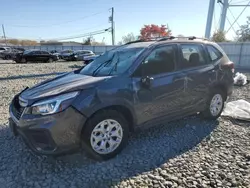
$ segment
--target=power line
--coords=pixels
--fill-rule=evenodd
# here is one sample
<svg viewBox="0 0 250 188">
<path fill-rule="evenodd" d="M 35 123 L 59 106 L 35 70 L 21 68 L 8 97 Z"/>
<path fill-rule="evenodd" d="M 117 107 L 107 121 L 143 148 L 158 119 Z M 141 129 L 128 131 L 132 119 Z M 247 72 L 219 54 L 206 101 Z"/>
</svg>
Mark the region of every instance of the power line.
<svg viewBox="0 0 250 188">
<path fill-rule="evenodd" d="M 106 29 L 98 30 L 93 32 L 85 33 L 83 34 L 70 36 L 64 37 L 55 38 L 47 39 L 45 40 L 58 40 L 56 41 L 65 40 L 74 39 L 78 38 L 82 38 L 88 36 L 100 34 L 104 33 L 110 30 L 110 28 L 108 28 Z"/>
<path fill-rule="evenodd" d="M 98 28 L 99 26 L 99 28 L 107 25 L 108 24 L 104 24 L 102 25 L 97 25 L 92 27 L 86 28 L 84 28 L 80 30 L 72 32 L 72 33 L 76 33 L 76 32 L 89 30 L 94 28 Z M 38 40 L 36 39 L 31 39 L 16 37 L 6 36 L 7 39 L 11 39 L 24 40 Z M 40 38 L 40 40 L 45 40 L 43 38 L 39 37 L 34 37 L 36 38 Z"/>
<path fill-rule="evenodd" d="M 59 23 L 52 24 L 48 25 L 49 24 L 43 25 L 29 25 L 31 26 L 23 25 L 7 25 L 11 27 L 16 27 L 31 28 L 36 28 L 47 27 L 62 25 L 64 24 L 78 21 L 91 17 L 101 14 L 104 12 L 107 12 L 107 10 L 99 12 L 86 16 L 82 17 L 76 19 L 63 22 Z"/>
</svg>

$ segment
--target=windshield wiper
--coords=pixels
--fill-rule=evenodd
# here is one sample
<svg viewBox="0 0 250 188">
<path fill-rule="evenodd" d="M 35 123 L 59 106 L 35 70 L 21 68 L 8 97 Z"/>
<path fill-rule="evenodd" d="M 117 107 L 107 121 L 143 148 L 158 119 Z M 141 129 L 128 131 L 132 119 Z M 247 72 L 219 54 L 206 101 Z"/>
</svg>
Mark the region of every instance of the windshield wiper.
<svg viewBox="0 0 250 188">
<path fill-rule="evenodd" d="M 117 71 L 117 66 L 120 61 L 120 56 L 118 56 L 118 58 L 113 67 L 110 71 L 108 75 L 112 75 L 110 74 L 114 71 Z M 127 57 L 127 59 L 133 56 L 134 55 L 131 55 Z"/>
<path fill-rule="evenodd" d="M 96 76 L 101 67 L 104 66 L 108 65 L 112 60 L 112 58 L 109 60 L 105 61 L 105 62 L 100 64 L 92 73 L 92 76 Z"/>
<path fill-rule="evenodd" d="M 115 53 L 114 53 L 112 57 L 108 60 L 102 63 L 92 72 L 92 76 L 96 76 L 98 72 L 101 68 L 103 66 L 104 67 L 111 63 L 114 57 Z"/>
</svg>

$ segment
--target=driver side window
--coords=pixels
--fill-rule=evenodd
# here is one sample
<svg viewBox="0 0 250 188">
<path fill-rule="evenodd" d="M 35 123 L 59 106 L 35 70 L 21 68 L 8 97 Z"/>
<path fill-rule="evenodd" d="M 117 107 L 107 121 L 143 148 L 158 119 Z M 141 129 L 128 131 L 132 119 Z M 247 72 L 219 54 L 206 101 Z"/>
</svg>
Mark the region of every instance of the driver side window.
<svg viewBox="0 0 250 188">
<path fill-rule="evenodd" d="M 148 76 L 157 75 L 159 74 L 171 72 L 175 70 L 176 61 L 176 57 L 174 45 L 169 45 L 161 47 L 160 47 L 153 50 L 149 55 L 143 62 L 140 67 L 142 72 L 143 76 Z"/>
</svg>

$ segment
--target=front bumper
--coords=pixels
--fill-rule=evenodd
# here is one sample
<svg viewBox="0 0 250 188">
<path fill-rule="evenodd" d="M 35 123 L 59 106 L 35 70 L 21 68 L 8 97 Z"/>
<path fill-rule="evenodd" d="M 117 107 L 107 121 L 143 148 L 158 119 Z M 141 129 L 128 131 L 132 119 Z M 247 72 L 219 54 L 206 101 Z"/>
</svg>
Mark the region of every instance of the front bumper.
<svg viewBox="0 0 250 188">
<path fill-rule="evenodd" d="M 80 146 L 81 129 L 87 119 L 80 113 L 72 107 L 68 108 L 62 112 L 55 114 L 43 116 L 23 115 L 18 119 L 14 116 L 11 104 L 10 109 L 10 127 L 14 135 L 20 135 L 31 150 L 38 154 L 47 155 L 57 155 L 71 152 L 77 150 Z"/>
</svg>

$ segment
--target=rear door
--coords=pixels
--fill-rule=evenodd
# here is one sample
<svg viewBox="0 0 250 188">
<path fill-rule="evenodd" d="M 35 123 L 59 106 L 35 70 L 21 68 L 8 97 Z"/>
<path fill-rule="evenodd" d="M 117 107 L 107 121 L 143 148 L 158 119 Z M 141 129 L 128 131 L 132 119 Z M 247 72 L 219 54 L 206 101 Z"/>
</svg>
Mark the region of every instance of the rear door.
<svg viewBox="0 0 250 188">
<path fill-rule="evenodd" d="M 197 109 L 197 111 L 203 108 L 207 99 L 208 94 L 209 90 L 209 86 L 216 80 L 216 73 L 214 65 L 210 62 L 205 49 L 204 45 L 199 43 L 184 43 L 179 45 L 179 49 L 180 47 L 182 61 L 179 67 L 180 70 L 183 70 L 183 73 L 185 73 L 185 96 L 187 103 L 185 108 Z"/>
<path fill-rule="evenodd" d="M 42 62 L 47 61 L 49 61 L 47 60 L 51 57 L 50 56 L 49 52 L 43 51 L 41 51 L 41 53 L 39 57 L 39 61 L 44 61 Z"/>
<path fill-rule="evenodd" d="M 173 116 L 181 112 L 184 102 L 182 101 L 184 92 L 184 74 L 180 71 L 176 71 L 176 66 L 178 59 L 177 49 L 177 45 L 173 44 L 156 47 L 141 64 L 136 71 L 135 75 L 133 78 L 133 89 L 135 93 L 135 111 L 137 117 L 138 125 L 153 120 L 158 120 L 162 118 L 166 118 L 170 116 Z M 151 80 L 150 86 L 143 85 L 143 82 L 146 78 Z"/>
<path fill-rule="evenodd" d="M 33 51 L 28 54 L 27 55 L 27 60 L 30 61 L 40 61 L 40 57 L 41 53 L 40 51 Z"/>
</svg>

